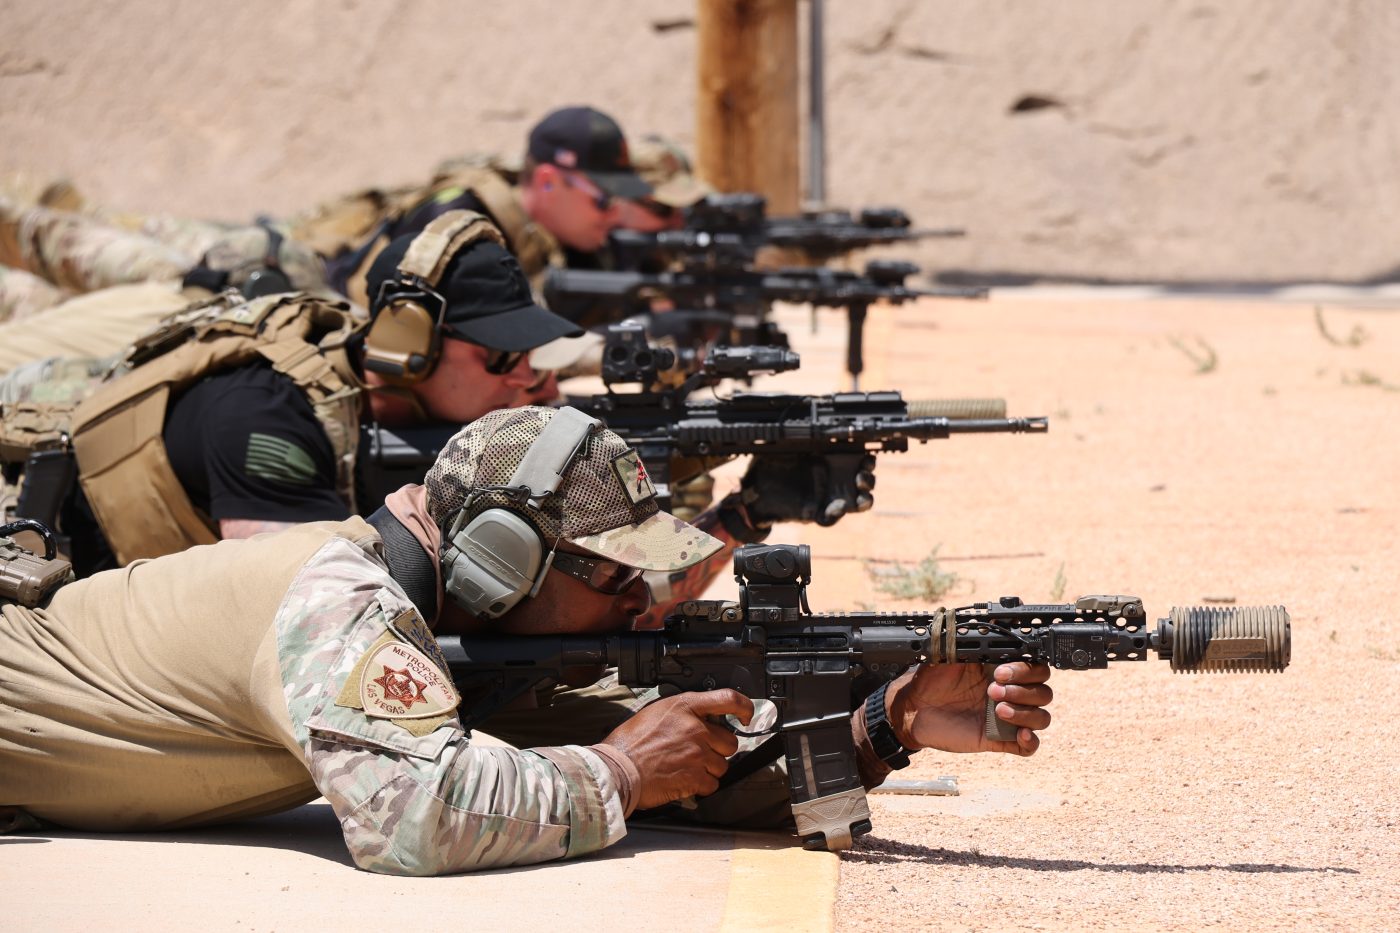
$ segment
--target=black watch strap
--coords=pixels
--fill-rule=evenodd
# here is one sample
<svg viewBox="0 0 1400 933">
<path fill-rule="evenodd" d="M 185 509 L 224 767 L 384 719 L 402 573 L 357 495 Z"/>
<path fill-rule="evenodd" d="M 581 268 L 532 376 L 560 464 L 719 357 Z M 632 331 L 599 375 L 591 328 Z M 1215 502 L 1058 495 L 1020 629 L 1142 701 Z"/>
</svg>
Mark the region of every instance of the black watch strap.
<svg viewBox="0 0 1400 933">
<path fill-rule="evenodd" d="M 886 683 L 869 696 L 865 703 L 865 720 L 866 730 L 876 755 L 893 769 L 898 770 L 909 766 L 911 762 L 909 750 L 900 743 L 886 714 L 886 692 L 890 684 Z"/>
</svg>

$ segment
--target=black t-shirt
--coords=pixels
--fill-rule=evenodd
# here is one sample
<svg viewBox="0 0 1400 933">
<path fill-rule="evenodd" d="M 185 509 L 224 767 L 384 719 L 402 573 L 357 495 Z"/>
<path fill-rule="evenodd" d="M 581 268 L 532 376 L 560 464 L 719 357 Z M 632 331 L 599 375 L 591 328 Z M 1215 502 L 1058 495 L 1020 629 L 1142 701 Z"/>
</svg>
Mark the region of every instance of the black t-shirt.
<svg viewBox="0 0 1400 933">
<path fill-rule="evenodd" d="M 288 378 L 263 365 L 255 364 L 205 377 L 173 403 L 167 416 L 163 437 L 174 473 L 195 506 L 215 520 L 236 519 L 288 522 L 343 520 L 350 515 L 349 507 L 336 492 L 335 454 L 305 395 Z"/>
</svg>

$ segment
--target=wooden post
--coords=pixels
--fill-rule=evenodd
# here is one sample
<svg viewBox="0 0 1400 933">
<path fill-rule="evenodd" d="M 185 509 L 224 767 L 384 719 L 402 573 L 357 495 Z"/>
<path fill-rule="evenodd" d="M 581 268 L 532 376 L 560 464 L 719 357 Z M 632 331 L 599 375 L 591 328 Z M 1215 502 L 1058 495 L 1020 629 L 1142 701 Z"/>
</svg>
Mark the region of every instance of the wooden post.
<svg viewBox="0 0 1400 933">
<path fill-rule="evenodd" d="M 793 214 L 800 208 L 798 29 L 797 0 L 698 0 L 697 168 L 699 176 L 722 191 L 753 191 L 767 196 L 769 214 Z"/>
</svg>

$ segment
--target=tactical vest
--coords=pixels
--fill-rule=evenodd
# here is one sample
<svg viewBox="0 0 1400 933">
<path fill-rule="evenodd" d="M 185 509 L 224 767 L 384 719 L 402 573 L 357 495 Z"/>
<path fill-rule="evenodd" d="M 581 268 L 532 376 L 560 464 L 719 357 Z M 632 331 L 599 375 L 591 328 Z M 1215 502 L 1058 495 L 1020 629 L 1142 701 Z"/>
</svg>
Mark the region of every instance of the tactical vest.
<svg viewBox="0 0 1400 933">
<path fill-rule="evenodd" d="M 563 263 L 559 247 L 553 237 L 528 216 L 517 191 L 494 162 L 475 164 L 477 160 L 459 160 L 443 165 L 426 187 L 363 190 L 325 206 L 291 224 L 291 238 L 312 246 L 324 256 L 333 258 L 352 250 L 353 269 L 343 283 L 347 296 L 362 307 L 368 307 L 366 276 L 375 259 L 393 238 L 396 222 L 417 207 L 433 200 L 450 200 L 469 192 L 477 199 L 506 238 L 508 246 L 533 284 L 549 265 Z"/>
<path fill-rule="evenodd" d="M 346 341 L 359 325 L 348 305 L 296 293 L 269 296 L 245 302 L 232 292 L 173 315 L 127 350 L 116 368 L 117 374 L 71 408 L 24 403 L 7 407 L 0 419 L 0 434 L 13 449 L 18 435 L 26 435 L 39 450 L 62 434 L 76 456 L 79 482 L 119 563 L 164 555 L 218 540 L 215 524 L 195 507 L 173 472 L 162 436 L 170 402 L 202 377 L 262 359 L 288 378 L 304 393 L 335 451 L 337 492 L 354 510 L 354 468 L 359 429 L 360 384 L 346 354 Z"/>
</svg>

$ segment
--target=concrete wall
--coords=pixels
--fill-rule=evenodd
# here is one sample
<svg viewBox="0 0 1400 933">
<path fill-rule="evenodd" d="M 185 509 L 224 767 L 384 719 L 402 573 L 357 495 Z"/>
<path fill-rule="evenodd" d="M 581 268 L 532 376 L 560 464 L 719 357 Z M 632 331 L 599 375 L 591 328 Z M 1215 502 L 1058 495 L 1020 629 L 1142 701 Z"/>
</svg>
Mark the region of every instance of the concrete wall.
<svg viewBox="0 0 1400 933">
<path fill-rule="evenodd" d="M 1390 0 L 1159 0 L 1149 4 L 1112 0 L 828 0 L 828 189 L 835 203 L 901 203 L 923 224 L 969 226 L 967 241 L 924 246 L 913 254 L 936 268 L 1113 279 L 1218 280 L 1369 279 L 1400 269 L 1400 55 L 1400 5 Z M 138 0 L 0 0 L 0 168 L 67 174 L 93 199 L 116 207 L 236 218 L 295 210 L 354 187 L 418 179 L 440 159 L 465 150 L 518 150 L 531 123 L 552 106 L 586 101 L 611 112 L 631 131 L 656 130 L 693 146 L 694 8 L 691 0 L 455 0 L 243 0 L 238 4 Z"/>
</svg>

